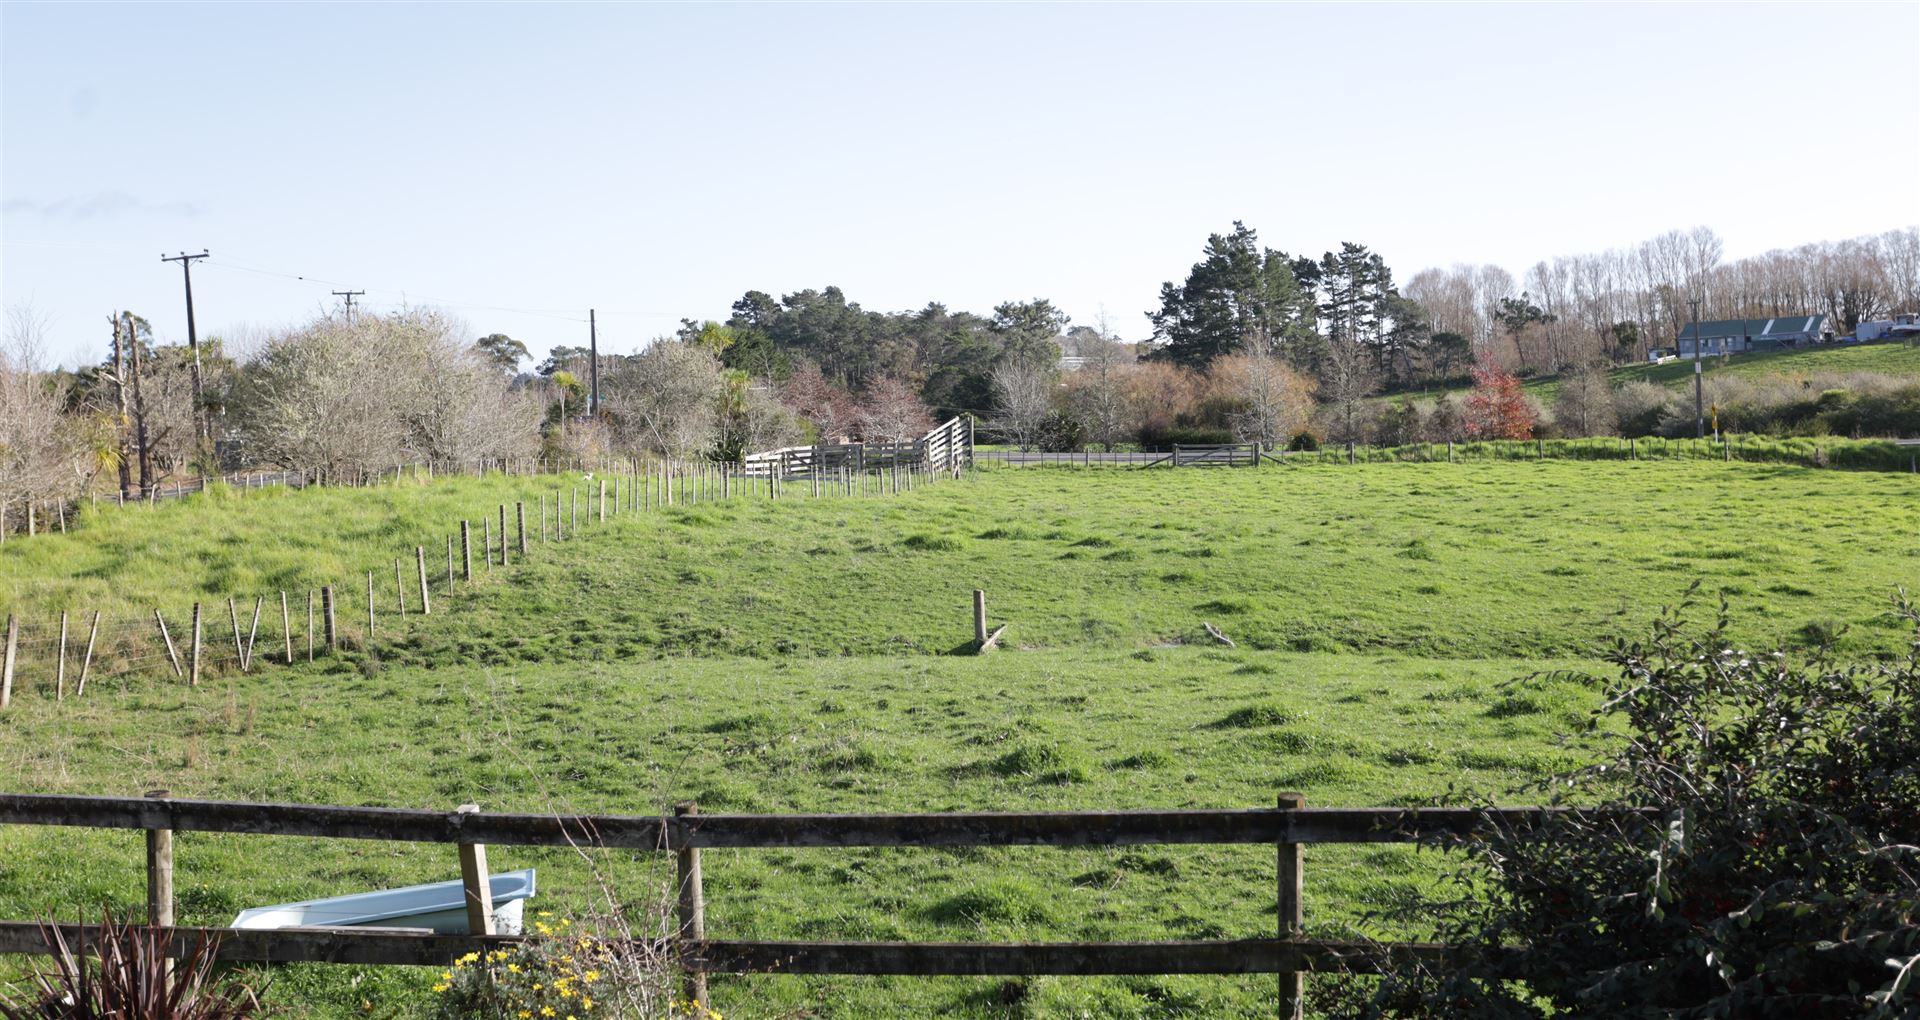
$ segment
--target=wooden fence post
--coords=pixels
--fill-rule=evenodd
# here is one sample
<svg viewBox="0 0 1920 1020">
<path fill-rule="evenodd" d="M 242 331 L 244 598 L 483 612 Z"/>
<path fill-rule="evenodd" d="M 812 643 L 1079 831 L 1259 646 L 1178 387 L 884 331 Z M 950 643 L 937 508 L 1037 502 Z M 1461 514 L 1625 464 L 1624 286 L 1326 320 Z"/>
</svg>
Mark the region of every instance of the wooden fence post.
<svg viewBox="0 0 1920 1020">
<path fill-rule="evenodd" d="M 462 563 L 462 579 L 468 582 L 472 582 L 471 558 L 470 522 L 463 519 L 460 523 L 460 540 Z"/>
<path fill-rule="evenodd" d="M 285 660 L 288 665 L 294 664 L 294 651 L 291 628 L 290 608 L 286 590 L 280 590 L 280 597 L 283 620 L 283 628 L 285 655 Z"/>
<path fill-rule="evenodd" d="M 976 588 L 973 592 L 973 614 L 976 646 L 984 646 L 987 638 L 987 627 L 985 601 L 985 592 Z"/>
<path fill-rule="evenodd" d="M 502 503 L 499 507 L 500 541 L 500 564 L 503 568 L 508 566 L 508 517 L 506 504 Z"/>
<path fill-rule="evenodd" d="M 0 656 L 0 710 L 10 705 L 18 643 L 18 619 L 16 614 L 8 613 L 4 652 Z"/>
<path fill-rule="evenodd" d="M 516 501 L 515 506 L 519 554 L 524 558 L 528 555 L 528 541 L 526 525 L 526 518 L 524 501 Z"/>
<path fill-rule="evenodd" d="M 367 605 L 368 623 L 367 634 L 368 644 L 370 647 L 376 633 L 375 602 L 375 588 L 374 573 L 370 569 L 367 573 Z"/>
<path fill-rule="evenodd" d="M 338 637 L 335 594 L 332 585 L 322 587 L 321 591 L 323 620 L 325 632 L 325 646 L 330 653 L 336 650 Z"/>
<path fill-rule="evenodd" d="M 81 697 L 90 672 L 90 666 L 94 651 L 101 613 L 97 609 L 93 615 L 88 639 L 80 674 L 77 682 L 75 694 L 77 698 Z"/>
<path fill-rule="evenodd" d="M 424 556 L 424 546 L 416 546 L 416 553 L 421 610 L 422 615 L 430 615 L 431 611 L 430 600 L 430 590 Z"/>
<path fill-rule="evenodd" d="M 395 561 L 396 583 L 396 598 L 399 615 L 404 619 L 405 613 L 403 560 L 397 557 Z"/>
<path fill-rule="evenodd" d="M 598 504 L 599 522 L 604 525 L 607 520 L 607 482 L 603 477 L 599 482 Z"/>
<path fill-rule="evenodd" d="M 148 886 L 147 906 L 149 924 L 158 927 L 170 927 L 174 926 L 173 835 L 171 828 L 153 827 L 146 830 Z M 163 801 L 170 795 L 167 789 L 147 791 L 145 797 Z"/>
<path fill-rule="evenodd" d="M 201 677 L 202 625 L 201 603 L 195 602 L 192 609 L 190 648 L 190 686 L 197 686 Z"/>
<path fill-rule="evenodd" d="M 698 847 L 682 846 L 677 852 L 679 938 L 675 941 L 682 946 L 689 941 L 704 941 L 704 901 L 700 854 Z M 682 965 L 685 969 L 685 993 L 687 998 L 705 1006 L 708 1002 L 706 974 L 688 965 L 683 959 Z M 674 809 L 676 817 L 689 818 L 697 815 L 697 802 L 689 801 L 677 804 Z"/>
<path fill-rule="evenodd" d="M 483 518 L 483 564 L 490 573 L 492 562 L 492 545 L 491 522 L 490 518 Z"/>
<path fill-rule="evenodd" d="M 484 844 L 462 842 L 458 847 L 469 933 L 477 935 L 494 935 L 495 931 L 486 849 Z M 476 813 L 480 810 L 477 804 L 460 805 L 456 813 L 463 815 Z"/>
<path fill-rule="evenodd" d="M 230 595 L 228 599 L 230 614 L 230 624 L 233 634 L 233 641 L 239 666 L 244 673 L 246 662 L 245 651 L 243 647 L 237 621 L 237 611 L 234 599 Z"/>
<path fill-rule="evenodd" d="M 1282 839 L 1277 848 L 1278 880 L 1277 892 L 1278 912 L 1278 938 L 1285 940 L 1299 939 L 1304 933 L 1303 888 L 1304 872 L 1300 844 Z M 1279 974 L 1279 1016 L 1284 1019 L 1301 1020 L 1304 1016 L 1304 974 L 1298 970 Z M 1298 793 L 1280 793 L 1276 801 L 1279 810 L 1296 810 L 1304 807 L 1304 796 Z"/>
</svg>

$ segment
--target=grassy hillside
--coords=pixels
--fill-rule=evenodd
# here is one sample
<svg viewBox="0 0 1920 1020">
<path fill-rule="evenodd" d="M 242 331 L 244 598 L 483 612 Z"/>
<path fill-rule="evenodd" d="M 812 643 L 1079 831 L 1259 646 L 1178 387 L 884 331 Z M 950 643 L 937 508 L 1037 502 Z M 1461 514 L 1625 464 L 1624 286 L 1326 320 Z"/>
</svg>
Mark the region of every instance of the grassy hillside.
<svg viewBox="0 0 1920 1020">
<path fill-rule="evenodd" d="M 1230 472 L 1014 469 L 873 504 L 741 502 L 620 520 L 587 538 L 588 554 L 537 556 L 529 569 L 478 592 L 459 614 L 419 626 L 389 656 L 411 664 L 619 659 L 639 656 L 943 654 L 970 640 L 969 590 L 988 590 L 990 615 L 1017 647 L 1129 649 L 1201 639 L 1202 622 L 1212 622 L 1249 648 L 1504 658 L 1585 654 L 1700 578 L 1759 612 L 1741 631 L 1757 640 L 1793 642 L 1836 623 L 1853 624 L 1858 647 L 1894 647 L 1894 616 L 1877 608 L 1898 584 L 1920 583 L 1920 477 L 1706 463 L 1389 464 Z"/>
<path fill-rule="evenodd" d="M 1697 579 L 1734 599 L 1741 642 L 1804 644 L 1851 626 L 1841 646 L 1862 655 L 1892 651 L 1904 638 L 1886 602 L 1896 586 L 1920 587 L 1920 477 L 1711 461 L 1484 462 L 1194 471 L 999 469 L 890 498 L 739 500 L 623 517 L 461 586 L 431 616 L 392 620 L 363 648 L 357 591 L 341 612 L 357 647 L 333 659 L 213 677 L 195 690 L 150 675 L 114 677 L 59 705 L 31 682 L 0 720 L 0 789 L 129 794 L 164 785 L 179 795 L 427 807 L 474 801 L 502 810 L 651 812 L 690 797 L 710 811 L 876 811 L 1263 805 L 1292 788 L 1317 805 L 1411 804 L 1453 789 L 1522 801 L 1514 787 L 1578 760 L 1555 740 L 1593 705 L 1593 692 L 1563 678 L 1506 682 L 1545 668 L 1587 666 L 1610 635 L 1634 634 Z M 1270 930 L 1274 898 L 1270 849 L 715 851 L 708 858 L 709 930 L 724 937 L 977 940 L 1252 936 Z M 327 579 L 385 563 L 384 597 L 393 556 L 444 533 L 448 522 L 568 481 L 487 478 L 387 489 L 212 497 L 197 506 L 102 514 L 72 534 L 7 543 L 3 590 L 34 603 L 195 598 Z M 728 1016 L 1263 1016 L 1271 1014 L 1271 979 L 815 980 L 760 978 L 715 982 Z M 176 848 L 181 919 L 217 925 L 249 905 L 450 877 L 450 848 L 185 833 Z M 136 906 L 143 900 L 137 835 L 0 828 L 0 917 Z M 1317 934 L 1371 930 L 1367 913 L 1432 883 L 1445 861 L 1398 847 L 1315 848 L 1308 859 L 1308 927 Z M 273 999 L 299 1016 L 431 1016 L 429 982 L 417 970 L 305 966 L 276 970 Z M 496 868 L 540 867 L 543 908 L 579 907 L 605 877 L 636 901 L 658 893 L 670 862 L 651 855 L 497 849 Z M 970 589 L 987 589 L 991 619 L 1009 624 L 1006 653 L 966 657 Z M 1203 620 L 1241 642 L 1231 651 L 1204 642 Z"/>
<path fill-rule="evenodd" d="M 1790 377 L 1861 372 L 1920 377 L 1920 346 L 1892 341 L 1867 344 L 1829 345 L 1812 348 L 1708 358 L 1702 362 L 1704 374 L 1724 373 L 1746 379 L 1778 375 Z M 1690 387 L 1694 369 L 1691 359 L 1656 365 L 1643 363 L 1611 369 L 1608 376 L 1614 385 L 1637 380 L 1678 387 Z M 1524 384 L 1526 390 L 1544 402 L 1551 403 L 1561 383 L 1557 375 L 1531 377 Z M 1427 399 L 1444 394 L 1465 393 L 1466 385 L 1422 389 L 1413 395 Z"/>
<path fill-rule="evenodd" d="M 1920 478 L 1706 461 L 1323 465 L 1254 471 L 984 470 L 975 478 L 886 498 L 718 502 L 617 518 L 573 543 L 538 544 L 524 569 L 484 571 L 428 621 L 415 616 L 381 643 L 381 655 L 417 665 L 696 655 L 941 654 L 969 640 L 968 591 L 986 588 L 991 613 L 1018 646 L 1134 648 L 1192 639 L 1209 620 L 1252 648 L 1502 657 L 1584 654 L 1615 628 L 1702 578 L 1766 615 L 1748 628 L 1753 637 L 1789 642 L 1808 623 L 1851 622 L 1862 646 L 1881 646 L 1873 601 L 1920 574 Z M 78 533 L 9 543 L 0 557 L 6 606 L 167 608 L 331 581 L 342 585 L 343 623 L 364 629 L 364 568 L 377 568 L 382 614 L 390 618 L 394 561 L 425 541 L 437 595 L 444 586 L 443 537 L 454 518 L 564 481 L 490 478 L 395 489 L 315 491 L 114 514 Z"/>
</svg>

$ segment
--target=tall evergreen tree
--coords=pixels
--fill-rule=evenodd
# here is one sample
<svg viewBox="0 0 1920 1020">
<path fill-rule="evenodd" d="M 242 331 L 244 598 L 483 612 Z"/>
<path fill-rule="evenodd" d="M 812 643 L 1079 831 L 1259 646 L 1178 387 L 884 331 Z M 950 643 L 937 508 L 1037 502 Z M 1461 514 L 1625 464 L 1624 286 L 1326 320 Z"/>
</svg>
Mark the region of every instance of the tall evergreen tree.
<svg viewBox="0 0 1920 1020">
<path fill-rule="evenodd" d="M 1210 235 L 1201 261 L 1193 265 L 1184 284 L 1163 283 L 1160 310 L 1148 314 L 1157 344 L 1149 356 L 1200 369 L 1219 356 L 1240 351 L 1285 355 L 1297 360 L 1308 357 L 1317 338 L 1313 328 L 1314 303 L 1310 292 L 1302 289 L 1294 276 L 1293 261 L 1283 252 L 1260 248 L 1255 232 L 1237 220 L 1231 233 Z"/>
</svg>

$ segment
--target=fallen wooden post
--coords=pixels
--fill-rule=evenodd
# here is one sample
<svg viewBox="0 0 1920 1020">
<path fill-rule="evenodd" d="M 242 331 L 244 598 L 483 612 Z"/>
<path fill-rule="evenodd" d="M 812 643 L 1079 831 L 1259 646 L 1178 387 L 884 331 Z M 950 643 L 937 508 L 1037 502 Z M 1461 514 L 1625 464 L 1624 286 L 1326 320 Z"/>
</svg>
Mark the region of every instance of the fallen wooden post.
<svg viewBox="0 0 1920 1020">
<path fill-rule="evenodd" d="M 82 665 L 75 692 L 76 699 L 83 695 L 85 685 L 89 676 L 91 662 L 95 647 L 101 613 L 97 609 L 93 615 Z"/>
<path fill-rule="evenodd" d="M 177 678 L 184 675 L 184 671 L 174 644 L 171 639 L 160 611 L 156 608 L 153 613 L 167 651 L 170 662 Z"/>
<path fill-rule="evenodd" d="M 1217 643 L 1229 647 L 1237 647 L 1235 643 L 1210 622 L 1203 622 L 1204 629 L 1210 637 Z"/>
</svg>

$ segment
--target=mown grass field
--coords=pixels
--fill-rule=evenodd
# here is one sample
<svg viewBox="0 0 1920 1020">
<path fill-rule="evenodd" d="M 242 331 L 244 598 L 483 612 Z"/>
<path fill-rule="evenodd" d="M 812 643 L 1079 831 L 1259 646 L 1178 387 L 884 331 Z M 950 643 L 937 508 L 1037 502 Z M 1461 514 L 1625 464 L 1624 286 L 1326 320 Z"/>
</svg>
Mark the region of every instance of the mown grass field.
<svg viewBox="0 0 1920 1020">
<path fill-rule="evenodd" d="M 1235 472 L 1003 469 L 893 497 L 709 504 L 620 518 L 463 589 L 440 610 L 331 660 L 214 677 L 197 690 L 153 679 L 117 678 L 64 705 L 29 691 L 0 720 L 0 773 L 13 791 L 133 794 L 163 785 L 178 795 L 382 805 L 645 813 L 691 798 L 708 811 L 895 811 L 1267 805 L 1283 789 L 1330 807 L 1417 803 L 1455 789 L 1523 803 L 1516 787 L 1578 760 L 1555 741 L 1594 705 L 1593 691 L 1560 677 L 1508 682 L 1543 669 L 1588 668 L 1611 635 L 1634 636 L 1696 580 L 1733 600 L 1739 641 L 1800 646 L 1848 626 L 1841 648 L 1864 657 L 1894 650 L 1904 635 L 1888 607 L 1896 585 L 1920 586 L 1920 478 L 1709 462 L 1340 465 Z M 975 940 L 1255 936 L 1272 929 L 1273 853 L 1257 848 L 1146 848 L 711 852 L 706 863 L 710 932 L 725 937 Z M 716 1000 L 729 1016 L 890 1017 L 903 1015 L 1161 1017 L 1272 1015 L 1272 981 L 1213 978 L 947 980 L 753 978 L 716 981 Z M 299 493 L 179 514 L 154 538 L 153 590 L 280 582 L 219 530 L 237 527 L 359 536 L 297 568 L 321 573 L 384 561 L 536 483 L 496 479 L 415 489 Z M 457 871 L 451 848 L 183 833 L 176 848 L 182 921 L 218 925 L 248 905 L 446 878 Z M 143 900 L 138 833 L 0 829 L 0 917 L 137 907 Z M 1431 885 L 1447 862 L 1403 847 L 1310 850 L 1307 918 L 1314 933 L 1387 932 L 1367 915 Z M 429 982 L 417 970 L 304 966 L 276 970 L 272 998 L 300 1017 L 431 1016 Z M 607 876 L 626 898 L 648 900 L 668 874 L 664 857 L 497 848 L 495 868 L 540 867 L 544 908 L 580 907 Z M 61 537 L 90 575 L 64 577 L 59 555 L 1 559 L 10 591 L 141 591 L 77 550 L 116 524 Z M 1006 653 L 964 657 L 973 587 L 986 588 L 992 621 L 1010 623 Z M 1204 644 L 1202 620 L 1223 628 L 1241 647 Z"/>
</svg>

